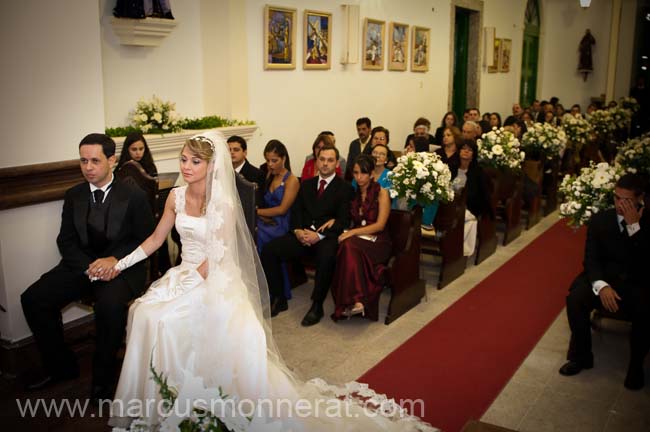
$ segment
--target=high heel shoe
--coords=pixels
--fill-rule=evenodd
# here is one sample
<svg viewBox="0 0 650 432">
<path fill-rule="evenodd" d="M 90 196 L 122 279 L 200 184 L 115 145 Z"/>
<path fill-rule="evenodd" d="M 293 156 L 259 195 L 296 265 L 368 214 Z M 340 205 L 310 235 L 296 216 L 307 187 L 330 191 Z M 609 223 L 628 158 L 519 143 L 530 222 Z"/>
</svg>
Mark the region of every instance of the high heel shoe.
<svg viewBox="0 0 650 432">
<path fill-rule="evenodd" d="M 346 315 L 349 320 L 353 315 L 355 315 L 361 314 L 362 317 L 365 316 L 365 309 L 363 304 L 361 303 L 357 303 L 351 308 L 347 308 L 344 314 Z"/>
</svg>

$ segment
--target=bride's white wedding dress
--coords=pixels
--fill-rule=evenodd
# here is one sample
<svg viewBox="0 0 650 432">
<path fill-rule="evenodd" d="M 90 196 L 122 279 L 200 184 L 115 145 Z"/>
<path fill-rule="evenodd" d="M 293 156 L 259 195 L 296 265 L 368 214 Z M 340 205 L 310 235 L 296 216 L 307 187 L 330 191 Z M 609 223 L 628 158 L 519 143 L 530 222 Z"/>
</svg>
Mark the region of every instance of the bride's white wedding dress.
<svg viewBox="0 0 650 432">
<path fill-rule="evenodd" d="M 155 409 L 141 408 L 149 404 L 154 408 L 160 400 L 158 385 L 151 378 L 150 365 L 165 376 L 181 397 L 193 400 L 219 394 L 219 389 L 238 400 L 250 400 L 257 405 L 262 401 L 281 401 L 296 406 L 303 400 L 321 408 L 302 416 L 286 411 L 263 414 L 259 412 L 239 425 L 234 419 L 225 423 L 235 430 L 326 431 L 419 430 L 435 430 L 431 426 L 408 414 L 393 402 L 358 383 L 349 383 L 342 387 L 332 386 L 317 378 L 306 382 L 297 379 L 280 358 L 267 325 L 259 312 L 260 294 L 251 292 L 247 285 L 252 277 L 231 257 L 241 254 L 241 240 L 228 239 L 233 234 L 228 229 L 242 221 L 231 220 L 242 213 L 227 211 L 233 203 L 221 203 L 209 210 L 210 218 L 189 216 L 185 211 L 185 187 L 174 188 L 176 216 L 175 223 L 182 245 L 182 264 L 170 270 L 130 306 L 127 330 L 127 348 L 113 406 L 111 425 L 125 428 L 133 417 L 142 417 L 147 424 L 156 425 L 162 421 L 162 430 L 173 429 L 182 419 L 172 416 L 163 421 Z M 195 269 L 208 257 L 209 277 L 205 281 Z M 212 197 L 221 191 L 213 189 Z"/>
</svg>

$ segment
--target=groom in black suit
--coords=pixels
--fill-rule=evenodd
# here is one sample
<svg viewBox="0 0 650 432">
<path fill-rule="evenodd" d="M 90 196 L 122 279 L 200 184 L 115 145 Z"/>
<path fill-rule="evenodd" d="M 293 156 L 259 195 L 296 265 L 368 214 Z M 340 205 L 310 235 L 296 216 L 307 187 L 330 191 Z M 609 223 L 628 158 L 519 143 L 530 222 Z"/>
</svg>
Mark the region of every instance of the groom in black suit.
<svg viewBox="0 0 650 432">
<path fill-rule="evenodd" d="M 28 389 L 40 389 L 58 381 L 76 378 L 80 372 L 74 354 L 64 343 L 61 309 L 70 303 L 91 293 L 95 301 L 96 343 L 93 365 L 91 399 L 108 399 L 112 397 L 117 352 L 122 343 L 127 319 L 128 302 L 142 294 L 145 282 L 145 267 L 143 261 L 110 280 L 108 270 L 145 240 L 153 232 L 154 220 L 145 193 L 114 178 L 112 171 L 115 161 L 115 142 L 105 134 L 90 134 L 83 138 L 79 145 L 81 171 L 87 181 L 71 188 L 65 194 L 60 232 L 57 238 L 57 243 L 62 259 L 58 265 L 43 275 L 21 295 L 24 314 L 31 329 L 47 373 L 28 384 Z"/>
<path fill-rule="evenodd" d="M 637 390 L 644 386 L 643 361 L 650 347 L 650 273 L 647 266 L 650 261 L 650 217 L 644 209 L 644 184 L 637 176 L 626 174 L 618 180 L 614 193 L 615 208 L 595 214 L 589 222 L 584 259 L 584 270 L 573 283 L 567 298 L 567 314 L 572 334 L 567 357 L 568 361 L 559 371 L 562 375 L 570 376 L 593 367 L 593 356 L 591 346 L 590 312 L 600 306 L 611 312 L 617 312 L 620 308 L 631 317 L 632 323 L 630 338 L 630 357 L 628 371 L 624 384 L 628 389 Z"/>
<path fill-rule="evenodd" d="M 267 279 L 272 303 L 271 316 L 288 309 L 287 301 L 283 294 L 283 285 L 282 262 L 294 260 L 304 255 L 310 254 L 314 256 L 316 265 L 314 288 L 312 295 L 313 305 L 302 321 L 302 326 L 310 326 L 319 322 L 323 315 L 323 303 L 330 288 L 335 266 L 339 235 L 349 226 L 349 206 L 352 195 L 352 187 L 336 175 L 335 171 L 338 166 L 339 153 L 335 146 L 324 145 L 318 154 L 317 164 L 319 175 L 303 182 L 295 202 L 292 208 L 291 219 L 292 232 L 271 241 L 263 249 L 261 259 Z M 319 231 L 318 230 L 331 219 L 335 219 L 333 225 Z"/>
</svg>

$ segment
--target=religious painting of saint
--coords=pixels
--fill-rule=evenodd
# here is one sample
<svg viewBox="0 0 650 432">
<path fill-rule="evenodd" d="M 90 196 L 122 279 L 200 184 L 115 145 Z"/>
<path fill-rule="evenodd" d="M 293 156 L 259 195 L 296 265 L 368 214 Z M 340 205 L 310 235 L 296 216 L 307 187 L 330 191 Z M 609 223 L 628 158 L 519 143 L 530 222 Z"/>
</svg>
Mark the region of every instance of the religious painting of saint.
<svg viewBox="0 0 650 432">
<path fill-rule="evenodd" d="M 366 18 L 364 22 L 363 41 L 363 53 L 362 69 L 367 70 L 383 70 L 384 66 L 385 49 L 384 44 L 385 22 L 377 20 Z"/>
<path fill-rule="evenodd" d="M 295 60 L 296 34 L 295 30 L 296 18 L 296 9 L 271 6 L 267 5 L 264 11 L 264 69 L 295 69 Z"/>
<path fill-rule="evenodd" d="M 331 69 L 331 57 L 330 53 L 331 45 L 331 33 L 332 15 L 329 13 L 306 10 L 304 13 L 303 44 L 303 69 Z"/>
<path fill-rule="evenodd" d="M 389 28 L 389 45 L 388 70 L 403 71 L 407 70 L 408 56 L 408 25 L 399 23 L 391 22 Z"/>
<path fill-rule="evenodd" d="M 411 58 L 411 71 L 418 72 L 424 72 L 428 71 L 429 55 L 429 51 L 430 29 L 428 28 L 414 26 L 413 31 L 411 49 L 412 49 Z"/>
<path fill-rule="evenodd" d="M 501 51 L 502 39 L 498 38 L 494 38 L 493 61 L 491 66 L 488 66 L 488 73 L 495 73 L 499 71 L 499 64 L 501 55 Z"/>
<path fill-rule="evenodd" d="M 512 39 L 502 39 L 501 48 L 500 60 L 499 65 L 499 72 L 509 72 L 511 59 L 511 55 Z"/>
</svg>

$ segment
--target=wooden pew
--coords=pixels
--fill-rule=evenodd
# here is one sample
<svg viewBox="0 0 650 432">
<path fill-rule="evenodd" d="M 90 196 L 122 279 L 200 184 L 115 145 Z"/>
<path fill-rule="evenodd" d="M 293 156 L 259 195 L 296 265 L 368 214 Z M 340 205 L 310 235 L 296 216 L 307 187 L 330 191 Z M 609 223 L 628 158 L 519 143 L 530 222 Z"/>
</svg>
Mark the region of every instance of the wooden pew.
<svg viewBox="0 0 650 432">
<path fill-rule="evenodd" d="M 501 216 L 505 224 L 505 228 L 503 246 L 507 245 L 521 234 L 522 229 L 521 224 L 521 214 L 523 186 L 523 173 L 516 173 L 509 171 L 504 171 L 496 170 L 496 174 L 490 174 L 497 176 L 497 201 L 499 205 L 497 214 Z M 487 168 L 486 173 L 494 170 L 491 168 Z"/>
<path fill-rule="evenodd" d="M 527 202 L 527 220 L 526 229 L 529 229 L 535 225 L 541 220 L 542 214 L 541 205 L 542 201 L 541 196 L 543 173 L 544 166 L 542 161 L 524 160 L 522 168 L 524 174 L 528 180 L 523 180 L 533 182 L 530 184 L 535 186 L 536 190 L 527 197 L 525 197 Z"/>
<path fill-rule="evenodd" d="M 558 191 L 560 180 L 560 162 L 559 158 L 555 158 L 549 161 L 546 161 L 544 168 L 542 195 L 544 202 L 544 216 L 548 215 L 556 210 L 558 206 Z"/>
<path fill-rule="evenodd" d="M 463 255 L 464 232 L 464 226 L 467 189 L 463 188 L 462 192 L 456 194 L 454 200 L 450 203 L 441 203 L 439 207 L 434 221 L 435 237 L 426 236 L 422 238 L 422 252 L 441 256 L 442 259 L 438 283 L 438 289 L 441 289 L 463 274 L 466 266 L 467 258 Z"/>
<path fill-rule="evenodd" d="M 497 178 L 487 174 L 484 176 L 486 183 L 486 188 L 490 195 L 489 201 L 490 209 L 489 214 L 483 215 L 478 218 L 477 225 L 477 249 L 476 253 L 475 264 L 478 265 L 490 256 L 496 251 L 498 241 L 496 233 L 496 209 L 497 205 L 496 186 Z"/>
</svg>

